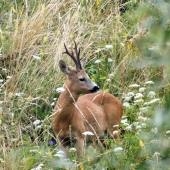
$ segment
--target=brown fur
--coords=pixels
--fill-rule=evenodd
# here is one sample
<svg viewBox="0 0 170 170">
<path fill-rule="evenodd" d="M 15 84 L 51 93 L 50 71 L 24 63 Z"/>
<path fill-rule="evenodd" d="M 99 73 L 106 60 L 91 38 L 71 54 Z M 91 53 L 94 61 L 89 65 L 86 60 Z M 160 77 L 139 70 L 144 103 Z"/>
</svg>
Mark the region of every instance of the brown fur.
<svg viewBox="0 0 170 170">
<path fill-rule="evenodd" d="M 118 130 L 120 127 L 112 127 L 115 125 L 119 125 L 122 116 L 124 111 L 121 102 L 116 98 L 112 95 L 106 92 L 99 92 L 95 93 L 87 94 L 79 98 L 79 94 L 73 93 L 74 86 L 69 79 L 67 79 L 64 87 L 65 91 L 61 93 L 56 105 L 54 109 L 57 111 L 52 118 L 52 127 L 55 134 L 57 138 L 60 143 L 60 148 L 65 149 L 69 135 L 69 124 L 71 127 L 71 135 L 75 142 L 75 147 L 77 151 L 77 155 L 78 157 L 82 156 L 85 137 L 82 133 L 86 131 L 89 131 L 93 133 L 95 138 L 99 137 L 104 138 L 104 131 L 108 128 L 110 136 L 116 138 L 120 138 L 118 133 L 113 136 L 113 131 Z M 76 102 L 77 107 L 76 107 L 74 102 Z M 61 109 L 60 111 L 56 110 Z"/>
<path fill-rule="evenodd" d="M 100 138 L 104 139 L 104 133 L 108 128 L 109 135 L 115 138 L 119 138 L 119 134 L 117 133 L 113 135 L 113 132 L 119 128 L 120 121 L 124 111 L 121 102 L 116 98 L 112 95 L 106 92 L 102 92 L 92 93 L 90 92 L 95 92 L 99 90 L 99 88 L 89 77 L 86 73 L 84 68 L 86 61 L 80 62 L 80 50 L 77 49 L 77 46 L 75 42 L 75 51 L 77 59 L 74 56 L 73 52 L 71 53 L 67 50 L 65 43 L 64 45 L 66 52 L 64 52 L 72 58 L 76 65 L 76 70 L 69 68 L 63 60 L 59 60 L 59 65 L 62 72 L 68 76 L 63 88 L 66 90 L 61 93 L 56 105 L 54 109 L 56 113 L 53 114 L 52 119 L 52 128 L 59 143 L 61 149 L 65 150 L 65 148 L 69 143 L 71 138 L 75 144 L 76 151 L 77 157 L 82 156 L 84 143 L 86 136 L 82 133 L 89 131 L 93 133 L 95 138 L 99 139 Z M 79 98 L 79 94 L 87 94 L 83 96 Z M 112 127 L 117 124 L 119 126 Z"/>
</svg>

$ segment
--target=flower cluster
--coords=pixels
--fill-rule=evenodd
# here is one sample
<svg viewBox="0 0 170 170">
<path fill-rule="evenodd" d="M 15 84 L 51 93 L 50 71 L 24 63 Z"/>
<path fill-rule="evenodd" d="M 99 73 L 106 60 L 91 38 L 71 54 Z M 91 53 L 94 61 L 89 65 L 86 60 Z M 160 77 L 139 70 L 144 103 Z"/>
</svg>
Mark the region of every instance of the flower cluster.
<svg viewBox="0 0 170 170">
<path fill-rule="evenodd" d="M 155 98 L 156 95 L 154 91 L 149 91 L 151 92 L 147 93 L 147 86 L 154 84 L 154 82 L 150 81 L 148 81 L 144 83 L 144 86 L 146 87 L 141 87 L 140 89 L 140 85 L 136 84 L 129 85 L 130 88 L 136 88 L 134 89 L 139 88 L 139 89 L 139 91 L 139 92 L 135 94 L 136 93 L 132 92 L 127 93 L 127 95 L 123 97 L 124 99 L 123 107 L 124 106 L 129 108 L 131 107 L 129 103 L 128 102 L 133 99 L 134 99 L 133 104 L 139 105 L 142 104 L 140 110 L 140 111 L 145 110 L 149 109 L 147 108 L 149 107 L 142 107 L 144 106 L 148 106 L 152 104 L 156 103 L 161 100 L 157 98 Z M 149 99 L 153 98 L 152 99 L 152 100 Z M 148 101 L 149 100 L 151 101 Z"/>
<path fill-rule="evenodd" d="M 57 94 L 58 93 L 63 92 L 66 90 L 62 87 L 60 87 L 56 89 Z"/>
<path fill-rule="evenodd" d="M 42 170 L 42 167 L 45 165 L 41 163 L 42 164 L 39 164 L 36 168 L 30 169 L 33 170 Z"/>
<path fill-rule="evenodd" d="M 148 145 L 152 146 L 153 145 L 161 145 L 161 141 L 156 139 L 159 133 L 160 133 L 157 123 L 153 124 L 151 118 L 150 118 L 152 109 L 157 107 L 159 111 L 161 109 L 160 105 L 161 103 L 156 92 L 157 91 L 150 91 L 151 88 L 154 83 L 153 81 L 148 81 L 143 84 L 133 84 L 129 86 L 132 91 L 129 92 L 125 95 L 123 97 L 124 102 L 123 105 L 125 108 L 125 113 L 127 112 L 128 114 L 122 117 L 121 124 L 121 128 L 123 128 L 128 135 L 135 134 L 135 135 L 139 140 L 139 147 L 141 147 L 141 149 L 145 149 L 145 153 L 148 148 Z M 160 150 L 155 152 L 155 150 L 147 150 L 148 151 L 147 156 L 146 155 L 147 160 L 154 158 L 160 159 L 160 154 L 161 156 Z M 170 134 L 170 130 L 167 129 L 164 133 L 169 139 Z M 168 140 L 164 140 L 163 145 L 167 147 L 168 145 L 169 147 L 169 142 Z M 144 134 L 149 134 L 147 138 L 143 138 Z M 150 157 L 149 153 L 152 153 L 152 157 Z"/>
<path fill-rule="evenodd" d="M 82 133 L 86 136 L 87 135 L 94 135 L 92 132 L 88 131 Z"/>
</svg>

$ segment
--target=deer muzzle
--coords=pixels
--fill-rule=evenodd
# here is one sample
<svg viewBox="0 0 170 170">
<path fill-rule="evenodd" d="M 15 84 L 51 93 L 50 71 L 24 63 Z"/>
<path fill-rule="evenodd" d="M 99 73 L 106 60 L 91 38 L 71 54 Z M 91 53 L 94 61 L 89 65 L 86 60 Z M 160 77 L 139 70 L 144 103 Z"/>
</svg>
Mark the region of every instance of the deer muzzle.
<svg viewBox="0 0 170 170">
<path fill-rule="evenodd" d="M 93 86 L 95 87 L 91 90 L 89 91 L 92 93 L 98 92 L 99 88 L 99 86 Z"/>
</svg>

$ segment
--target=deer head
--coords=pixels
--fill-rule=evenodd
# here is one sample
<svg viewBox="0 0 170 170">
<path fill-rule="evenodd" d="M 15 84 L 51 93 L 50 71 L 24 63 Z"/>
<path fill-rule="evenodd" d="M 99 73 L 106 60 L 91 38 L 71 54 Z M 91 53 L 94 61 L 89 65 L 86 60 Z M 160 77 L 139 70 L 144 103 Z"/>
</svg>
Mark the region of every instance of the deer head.
<svg viewBox="0 0 170 170">
<path fill-rule="evenodd" d="M 62 60 L 59 61 L 59 65 L 62 72 L 68 76 L 67 81 L 66 81 L 69 86 L 70 90 L 75 93 L 78 94 L 84 94 L 97 92 L 99 90 L 99 86 L 96 85 L 89 77 L 86 73 L 84 68 L 85 66 L 86 60 L 84 60 L 81 64 L 80 59 L 80 48 L 78 51 L 76 43 L 74 40 L 75 46 L 74 50 L 75 50 L 76 57 L 75 59 L 73 51 L 70 53 L 67 48 L 65 44 L 64 45 L 66 51 L 64 53 L 68 54 L 73 60 L 76 65 L 76 69 L 73 69 L 67 66 L 65 62 Z"/>
</svg>

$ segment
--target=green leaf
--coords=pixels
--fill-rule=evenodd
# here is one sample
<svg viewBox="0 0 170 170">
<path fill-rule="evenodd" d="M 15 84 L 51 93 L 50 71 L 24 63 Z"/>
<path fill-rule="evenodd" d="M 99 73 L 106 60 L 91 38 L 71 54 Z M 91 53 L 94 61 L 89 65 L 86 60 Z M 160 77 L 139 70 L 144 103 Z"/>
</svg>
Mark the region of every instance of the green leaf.
<svg viewBox="0 0 170 170">
<path fill-rule="evenodd" d="M 95 68 L 90 68 L 89 71 L 94 73 L 95 72 L 99 71 Z"/>
<path fill-rule="evenodd" d="M 91 34 L 86 34 L 84 38 L 86 38 Z"/>
<path fill-rule="evenodd" d="M 91 67 L 93 65 L 90 63 L 88 64 L 86 64 L 85 68 Z"/>
<path fill-rule="evenodd" d="M 110 92 L 110 89 L 106 89 L 105 92 Z"/>
<path fill-rule="evenodd" d="M 102 80 L 106 79 L 105 75 L 104 77 L 98 78 Z"/>
<path fill-rule="evenodd" d="M 89 20 L 91 19 L 87 18 L 87 22 L 91 21 Z M 88 34 L 87 33 L 87 35 L 88 35 Z M 85 38 L 86 38 L 86 37 L 85 36 Z"/>
</svg>

